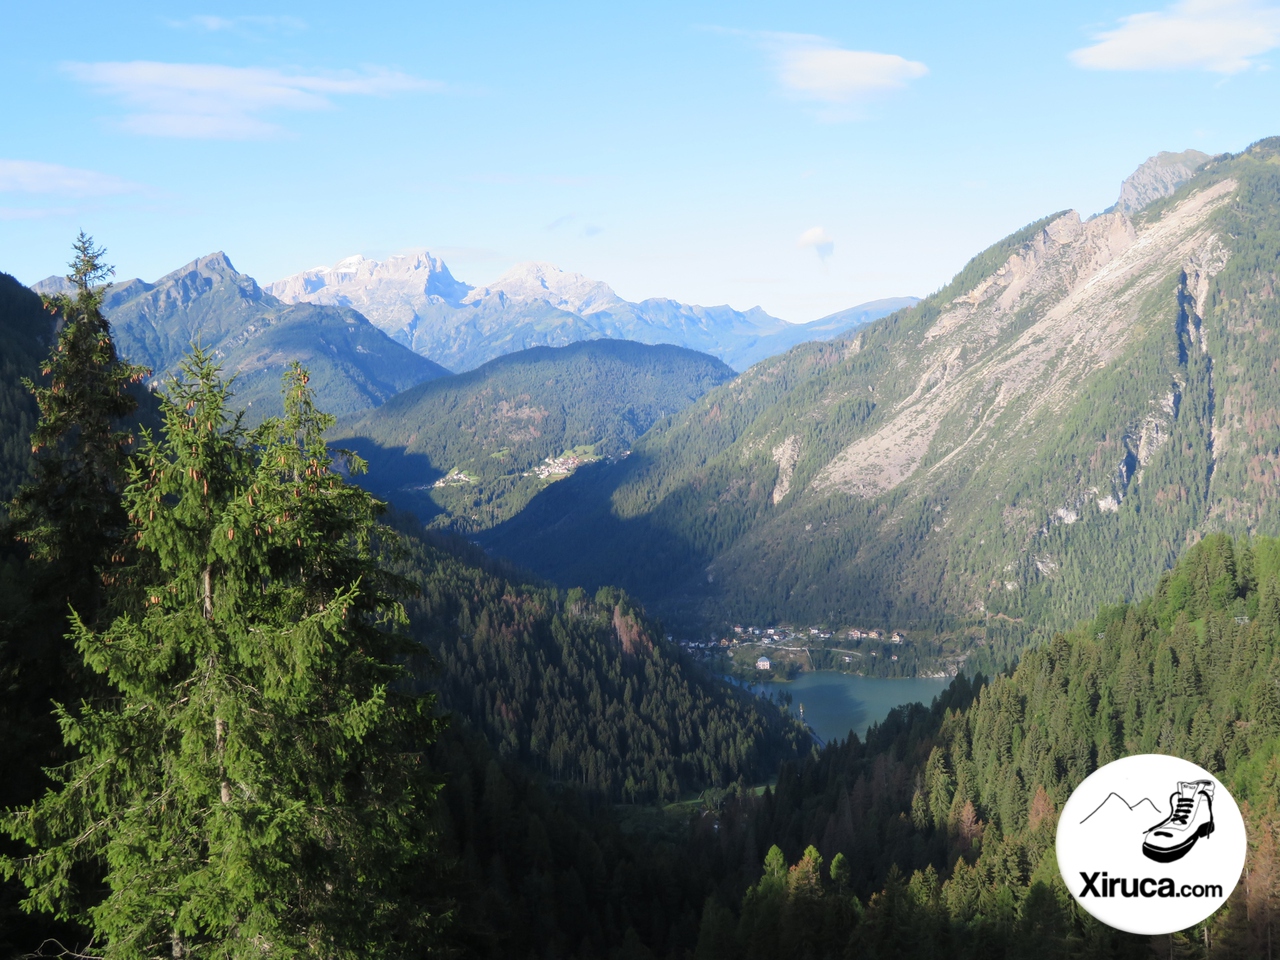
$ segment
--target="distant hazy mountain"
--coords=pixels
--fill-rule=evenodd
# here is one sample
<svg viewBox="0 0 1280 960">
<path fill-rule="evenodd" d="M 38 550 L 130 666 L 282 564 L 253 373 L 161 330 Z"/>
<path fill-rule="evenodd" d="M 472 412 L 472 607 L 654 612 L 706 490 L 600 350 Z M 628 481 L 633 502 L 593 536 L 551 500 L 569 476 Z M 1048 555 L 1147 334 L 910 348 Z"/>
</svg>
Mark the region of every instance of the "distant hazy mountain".
<svg viewBox="0 0 1280 960">
<path fill-rule="evenodd" d="M 910 310 L 763 362 L 648 431 L 625 461 L 553 484 L 516 517 L 481 538 L 492 550 L 565 584 L 622 584 L 669 620 L 945 625 L 991 644 L 1034 625 L 1069 624 L 1102 604 L 1148 591 L 1185 546 L 1213 531 L 1280 535 L 1280 302 L 1273 264 L 1280 260 L 1280 137 L 1205 163 L 1191 178 L 1131 216 L 1119 210 L 1083 220 L 1073 211 L 1046 216 L 976 256 L 947 286 Z"/>
<path fill-rule="evenodd" d="M 628 341 L 594 340 L 557 348 L 536 347 L 496 359 L 470 372 L 419 384 L 376 409 L 345 417 L 329 436 L 336 445 L 356 450 L 371 463 L 362 484 L 438 525 L 466 532 L 484 529 L 509 518 L 545 487 L 583 463 L 625 457 L 635 440 L 662 418 L 678 413 L 708 390 L 734 377 L 732 369 L 714 357 L 670 345 L 644 345 Z"/>
<path fill-rule="evenodd" d="M 289 303 L 306 302 L 354 307 L 399 342 L 456 370 L 470 369 L 498 356 L 537 345 L 558 346 L 589 339 L 626 339 L 649 344 L 668 343 L 710 353 L 739 370 L 806 340 L 826 338 L 916 302 L 915 298 L 899 298 L 860 305 L 808 324 L 789 324 L 756 308 L 743 312 L 724 306 L 692 306 L 659 297 L 634 304 L 619 297 L 607 284 L 543 263 L 521 263 L 488 286 L 475 289 L 455 279 L 440 259 L 423 253 L 377 261 L 352 256 L 331 267 L 318 267 L 267 285 L 266 291 Z"/>
<path fill-rule="evenodd" d="M 252 278 L 237 271 L 222 252 L 200 258 L 150 284 L 136 278 L 110 287 L 103 305 L 121 354 L 132 362 L 149 365 L 157 382 L 174 373 L 194 342 L 211 351 L 227 373 L 236 375 L 236 403 L 246 405 L 251 422 L 281 411 L 280 377 L 289 363 L 298 359 L 308 368 L 321 408 L 339 414 L 376 406 L 407 387 L 448 373 L 441 367 L 390 339 L 353 309 L 307 304 L 288 305 L 262 290 Z M 47 292 L 60 292 L 58 278 L 50 278 L 34 286 Z"/>
<path fill-rule="evenodd" d="M 52 296 L 61 295 L 72 295 L 75 290 L 75 286 L 63 276 L 50 276 L 32 285 L 30 289 L 38 294 Z"/>
</svg>

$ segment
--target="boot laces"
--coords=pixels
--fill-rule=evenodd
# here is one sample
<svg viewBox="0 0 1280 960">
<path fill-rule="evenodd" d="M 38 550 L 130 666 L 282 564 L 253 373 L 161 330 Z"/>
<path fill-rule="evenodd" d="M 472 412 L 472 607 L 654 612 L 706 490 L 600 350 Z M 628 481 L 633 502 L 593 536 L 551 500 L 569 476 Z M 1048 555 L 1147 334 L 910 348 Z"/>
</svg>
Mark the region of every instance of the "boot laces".
<svg viewBox="0 0 1280 960">
<path fill-rule="evenodd" d="M 1187 823 L 1194 804 L 1193 798 L 1180 797 L 1176 802 L 1176 808 L 1171 818 L 1172 821 L 1185 826 Z"/>
</svg>

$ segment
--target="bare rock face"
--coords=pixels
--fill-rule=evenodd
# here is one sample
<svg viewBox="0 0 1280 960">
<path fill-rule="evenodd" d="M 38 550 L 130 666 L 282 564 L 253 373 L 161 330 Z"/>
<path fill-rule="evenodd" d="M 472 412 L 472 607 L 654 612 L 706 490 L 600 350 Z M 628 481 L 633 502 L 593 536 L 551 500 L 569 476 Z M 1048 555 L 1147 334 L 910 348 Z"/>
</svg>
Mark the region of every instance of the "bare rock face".
<svg viewBox="0 0 1280 960">
<path fill-rule="evenodd" d="M 1180 186 L 1191 178 L 1199 167 L 1211 158 L 1208 154 L 1192 149 L 1177 153 L 1163 151 L 1148 159 L 1123 182 L 1118 201 L 1112 209 L 1131 216 L 1156 200 L 1172 194 Z"/>
<path fill-rule="evenodd" d="M 63 276 L 53 275 L 31 285 L 31 289 L 38 294 L 51 296 L 62 295 L 72 295 L 75 291 L 75 286 Z"/>
</svg>

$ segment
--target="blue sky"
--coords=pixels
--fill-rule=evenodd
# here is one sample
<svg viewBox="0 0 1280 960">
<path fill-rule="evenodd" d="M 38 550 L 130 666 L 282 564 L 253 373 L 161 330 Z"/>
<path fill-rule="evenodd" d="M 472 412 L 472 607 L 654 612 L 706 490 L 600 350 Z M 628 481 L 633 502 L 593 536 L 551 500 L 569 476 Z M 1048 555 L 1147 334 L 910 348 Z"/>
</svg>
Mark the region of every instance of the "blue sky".
<svg viewBox="0 0 1280 960">
<path fill-rule="evenodd" d="M 82 226 L 107 247 L 121 277 L 152 279 L 214 249 L 263 282 L 356 253 L 377 257 L 417 247 L 442 255 L 458 279 L 482 285 L 521 260 L 545 260 L 608 282 L 625 298 L 668 296 L 687 302 L 761 307 L 799 322 L 878 297 L 928 293 L 983 247 L 1041 215 L 1071 206 L 1088 215 L 1111 204 L 1125 175 L 1158 150 L 1234 151 L 1280 130 L 1280 6 L 1242 1 L 1017 3 L 841 3 L 267 4 L 251 4 L 5 3 L 0 136 L 0 268 L 28 283 L 64 269 L 72 237 Z"/>
</svg>

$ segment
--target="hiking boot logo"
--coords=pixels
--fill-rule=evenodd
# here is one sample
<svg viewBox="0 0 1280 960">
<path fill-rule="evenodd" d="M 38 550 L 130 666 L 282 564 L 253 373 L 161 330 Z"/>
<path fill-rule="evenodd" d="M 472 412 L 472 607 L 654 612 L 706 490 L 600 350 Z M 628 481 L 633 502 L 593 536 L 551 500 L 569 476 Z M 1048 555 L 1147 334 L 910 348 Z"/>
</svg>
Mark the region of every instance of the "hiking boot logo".
<svg viewBox="0 0 1280 960">
<path fill-rule="evenodd" d="M 1179 782 L 1177 790 L 1170 796 L 1170 815 L 1145 831 L 1142 852 L 1149 859 L 1163 863 L 1176 861 L 1187 855 L 1200 838 L 1207 838 L 1214 832 L 1213 803 L 1214 783 L 1209 780 Z"/>
<path fill-rule="evenodd" d="M 1063 881 L 1078 906 L 1103 924 L 1141 936 L 1158 936 L 1185 929 L 1205 919 L 1226 902 L 1241 879 L 1248 847 L 1244 821 L 1229 788 L 1201 766 L 1171 755 L 1141 754 L 1117 759 L 1091 773 L 1073 791 L 1060 812 L 1054 849 Z"/>
</svg>

